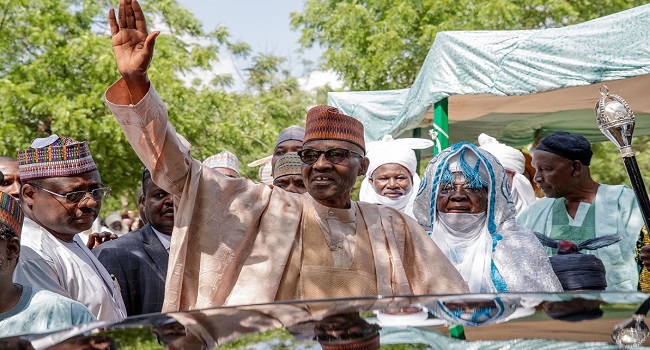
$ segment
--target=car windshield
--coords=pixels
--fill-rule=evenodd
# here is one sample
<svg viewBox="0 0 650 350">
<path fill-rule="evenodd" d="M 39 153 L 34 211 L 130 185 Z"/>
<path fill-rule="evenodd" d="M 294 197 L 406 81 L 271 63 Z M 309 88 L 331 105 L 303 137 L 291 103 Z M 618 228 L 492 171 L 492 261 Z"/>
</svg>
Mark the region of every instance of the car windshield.
<svg viewBox="0 0 650 350">
<path fill-rule="evenodd" d="M 208 349 L 216 347 L 231 349 L 294 349 L 331 348 L 352 349 L 364 343 L 369 346 L 364 348 L 430 348 L 463 349 L 470 347 L 509 348 L 516 345 L 525 348 L 549 346 L 556 348 L 582 348 L 588 343 L 591 348 L 614 349 L 617 339 L 621 345 L 633 340 L 643 342 L 648 331 L 640 316 L 631 317 L 648 297 L 645 293 L 620 293 L 614 292 L 574 293 L 528 293 L 404 296 L 292 301 L 223 307 L 130 317 L 120 322 L 100 322 L 47 334 L 18 336 L 0 339 L 0 349 L 173 349 Z"/>
</svg>

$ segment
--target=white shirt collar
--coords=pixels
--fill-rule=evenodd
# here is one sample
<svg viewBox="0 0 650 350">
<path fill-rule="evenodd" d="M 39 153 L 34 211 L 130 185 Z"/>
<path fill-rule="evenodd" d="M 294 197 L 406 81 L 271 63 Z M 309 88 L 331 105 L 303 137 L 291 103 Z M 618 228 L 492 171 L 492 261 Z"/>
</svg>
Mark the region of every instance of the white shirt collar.
<svg viewBox="0 0 650 350">
<path fill-rule="evenodd" d="M 151 228 L 158 238 L 166 250 L 169 252 L 170 248 L 171 240 L 171 236 L 169 235 L 164 234 L 152 227 Z"/>
</svg>

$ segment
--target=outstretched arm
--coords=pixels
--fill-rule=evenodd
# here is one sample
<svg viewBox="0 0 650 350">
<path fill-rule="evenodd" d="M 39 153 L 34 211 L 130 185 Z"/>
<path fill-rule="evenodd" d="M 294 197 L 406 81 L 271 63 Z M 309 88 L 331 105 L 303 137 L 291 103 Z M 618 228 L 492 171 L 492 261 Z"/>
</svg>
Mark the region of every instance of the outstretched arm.
<svg viewBox="0 0 650 350">
<path fill-rule="evenodd" d="M 137 0 L 120 0 L 118 17 L 116 18 L 114 9 L 110 9 L 108 15 L 112 38 L 112 45 L 118 69 L 123 78 L 115 84 L 118 89 L 111 89 L 111 102 L 124 105 L 131 104 L 137 104 L 148 92 L 150 85 L 147 72 L 153 57 L 155 38 L 161 33 L 157 31 L 148 34 L 145 17 Z"/>
<path fill-rule="evenodd" d="M 180 197 L 193 161 L 189 153 L 189 143 L 179 136 L 169 122 L 166 107 L 148 79 L 147 72 L 153 56 L 153 48 L 158 32 L 148 34 L 143 12 L 136 0 L 120 0 L 119 13 L 117 19 L 114 10 L 109 10 L 109 19 L 112 36 L 112 45 L 118 69 L 122 77 L 106 91 L 105 98 L 107 103 L 124 132 L 129 142 L 140 159 L 151 172 L 154 182 L 166 191 Z"/>
</svg>

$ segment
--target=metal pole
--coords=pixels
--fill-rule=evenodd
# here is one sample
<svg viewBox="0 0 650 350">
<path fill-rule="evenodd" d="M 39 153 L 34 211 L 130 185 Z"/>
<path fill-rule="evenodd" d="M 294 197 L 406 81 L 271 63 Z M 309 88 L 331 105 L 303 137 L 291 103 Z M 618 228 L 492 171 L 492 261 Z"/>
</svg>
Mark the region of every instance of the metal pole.
<svg viewBox="0 0 650 350">
<path fill-rule="evenodd" d="M 438 137 L 433 141 L 437 144 L 434 145 L 433 154 L 434 156 L 440 152 L 448 147 L 449 138 L 448 127 L 448 99 L 444 98 L 434 104 L 434 118 L 433 123 L 434 131 Z"/>
<path fill-rule="evenodd" d="M 415 152 L 416 160 L 416 173 L 420 175 L 420 172 L 421 150 L 419 149 L 415 149 L 414 152 Z M 413 129 L 413 138 L 421 138 L 421 130 L 419 127 L 415 129 Z"/>
</svg>

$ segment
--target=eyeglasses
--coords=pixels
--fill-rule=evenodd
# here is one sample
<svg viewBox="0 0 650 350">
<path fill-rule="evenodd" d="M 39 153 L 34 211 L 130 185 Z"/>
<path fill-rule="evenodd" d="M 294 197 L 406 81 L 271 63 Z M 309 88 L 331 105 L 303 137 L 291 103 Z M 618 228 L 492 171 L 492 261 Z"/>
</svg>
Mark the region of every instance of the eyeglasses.
<svg viewBox="0 0 650 350">
<path fill-rule="evenodd" d="M 86 196 L 89 192 L 94 201 L 101 201 L 107 197 L 111 190 L 109 187 L 102 187 L 94 189 L 91 191 L 78 191 L 70 192 L 63 194 L 56 193 L 46 189 L 34 183 L 28 183 L 32 186 L 49 193 L 60 197 L 64 197 L 67 203 L 78 203 L 82 201 Z"/>
<path fill-rule="evenodd" d="M 304 163 L 309 165 L 317 162 L 321 155 L 324 154 L 327 161 L 333 164 L 337 164 L 342 162 L 348 159 L 350 152 L 360 157 L 364 157 L 360 153 L 350 150 L 342 148 L 330 148 L 326 150 L 304 149 L 297 152 L 299 156 Z"/>
</svg>

